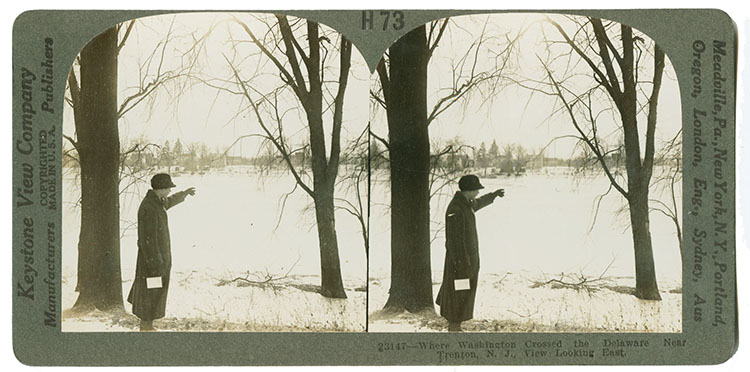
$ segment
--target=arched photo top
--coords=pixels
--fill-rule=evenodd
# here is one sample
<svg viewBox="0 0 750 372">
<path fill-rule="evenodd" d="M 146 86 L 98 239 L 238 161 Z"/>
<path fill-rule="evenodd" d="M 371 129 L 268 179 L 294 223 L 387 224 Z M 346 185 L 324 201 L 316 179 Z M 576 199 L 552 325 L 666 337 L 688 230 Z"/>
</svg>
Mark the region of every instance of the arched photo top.
<svg viewBox="0 0 750 372">
<path fill-rule="evenodd" d="M 371 225 L 381 232 L 369 261 L 372 281 L 383 284 L 390 272 L 390 288 L 371 284 L 371 330 L 395 329 L 394 322 L 404 331 L 458 330 L 462 321 L 472 331 L 536 330 L 541 332 L 596 331 L 681 332 L 682 232 L 682 128 L 680 94 L 673 67 L 660 47 L 643 33 L 616 22 L 581 16 L 532 13 L 470 14 L 435 20 L 410 31 L 388 48 L 373 74 L 371 86 L 371 140 L 377 153 L 387 154 L 387 161 L 376 162 L 372 177 L 375 186 L 390 180 L 390 195 L 374 186 L 372 191 L 373 205 L 389 205 L 390 219 L 380 217 L 389 213 L 374 211 Z M 596 291 L 605 286 L 608 299 L 587 309 L 585 314 L 544 314 L 542 301 L 561 301 L 581 289 Z M 417 314 L 432 310 L 436 302 L 445 321 L 414 325 L 415 317 L 389 317 L 402 310 Z M 625 314 L 608 304 L 634 300 L 663 301 L 639 314 Z M 466 191 L 459 181 L 467 176 L 478 177 L 480 187 Z M 454 291 L 454 280 L 470 278 L 469 292 Z M 516 298 L 497 296 L 498 279 Z M 523 284 L 530 275 L 536 278 L 532 287 Z M 609 323 L 608 318 L 622 319 L 620 324 Z M 457 205 L 471 206 L 458 213 Z M 443 277 L 438 288 L 432 280 Z"/>
<path fill-rule="evenodd" d="M 194 324 L 201 324 L 200 331 L 323 331 L 356 332 L 365 330 L 365 292 L 367 263 L 366 214 L 367 93 L 369 71 L 350 41 L 330 28 L 305 19 L 270 13 L 177 13 L 140 18 L 115 25 L 88 42 L 68 74 L 63 127 L 63 274 L 71 278 L 63 289 L 63 331 L 107 330 L 128 331 L 156 328 L 191 331 Z M 104 318 L 125 319 L 121 326 L 109 328 L 100 316 L 89 323 L 96 312 L 104 312 Z M 147 279 L 162 278 L 159 290 L 149 287 Z M 157 175 L 168 181 L 155 182 Z"/>
</svg>

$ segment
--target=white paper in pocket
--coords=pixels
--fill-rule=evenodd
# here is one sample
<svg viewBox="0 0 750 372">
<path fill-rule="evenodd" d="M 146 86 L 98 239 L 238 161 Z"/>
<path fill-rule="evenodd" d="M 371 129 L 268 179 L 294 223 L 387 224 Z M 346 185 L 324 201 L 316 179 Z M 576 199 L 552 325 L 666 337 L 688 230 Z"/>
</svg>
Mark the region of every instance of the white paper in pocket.
<svg viewBox="0 0 750 372">
<path fill-rule="evenodd" d="M 160 277 L 150 277 L 146 278 L 147 289 L 155 289 L 162 288 L 162 277 L 158 276 Z"/>
<path fill-rule="evenodd" d="M 470 288 L 470 283 L 469 279 L 457 279 L 455 280 L 454 281 L 454 287 L 456 291 L 465 290 L 469 290 Z"/>
</svg>

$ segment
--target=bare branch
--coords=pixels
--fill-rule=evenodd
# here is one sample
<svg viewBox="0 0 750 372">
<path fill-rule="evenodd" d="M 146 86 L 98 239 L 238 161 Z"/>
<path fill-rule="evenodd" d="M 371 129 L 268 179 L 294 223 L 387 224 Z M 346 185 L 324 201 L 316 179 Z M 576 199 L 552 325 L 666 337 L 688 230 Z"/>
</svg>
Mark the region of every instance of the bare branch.
<svg viewBox="0 0 750 372">
<path fill-rule="evenodd" d="M 129 22 L 125 33 L 117 48 L 118 55 L 120 51 L 125 44 L 132 30 L 135 23 L 135 19 L 134 19 Z"/>
<path fill-rule="evenodd" d="M 515 43 L 522 33 L 520 33 L 512 40 L 506 37 L 507 41 L 505 48 L 497 54 L 496 58 L 503 60 L 491 70 L 478 72 L 477 67 L 480 60 L 480 54 L 487 39 L 487 30 L 488 20 L 485 20 L 481 33 L 477 41 L 473 42 L 458 61 L 458 66 L 453 68 L 454 71 L 453 82 L 448 94 L 438 99 L 427 117 L 427 125 L 430 125 L 437 117 L 463 98 L 482 85 L 486 85 L 494 88 L 496 82 L 502 78 L 506 66 L 510 57 L 510 53 Z M 444 29 L 448 22 L 447 18 L 441 29 L 438 39 L 442 36 Z M 468 71 L 465 72 L 465 66 L 469 63 Z"/>
<path fill-rule="evenodd" d="M 657 45 L 655 45 L 654 72 L 652 92 L 649 101 L 649 110 L 647 119 L 646 142 L 643 166 L 644 171 L 643 180 L 644 186 L 648 185 L 653 169 L 653 164 L 655 149 L 655 132 L 657 117 L 657 113 L 658 99 L 660 91 L 664 66 L 664 51 Z"/>
<path fill-rule="evenodd" d="M 612 64 L 607 44 L 611 43 L 602 24 L 600 19 L 596 18 L 589 18 L 592 25 L 599 48 L 599 52 L 598 52 L 609 78 L 609 86 L 612 87 L 612 97 L 615 101 L 616 104 L 620 105 L 621 95 L 622 92 L 619 85 L 619 80 Z M 627 59 L 627 47 L 625 53 L 625 58 L 618 58 L 622 71 L 627 71 L 627 63 L 630 63 Z M 627 91 L 627 86 L 623 89 Z M 622 44 L 626 43 L 625 39 Z"/>
<path fill-rule="evenodd" d="M 63 138 L 69 141 L 73 147 L 74 147 L 77 152 L 78 150 L 78 145 L 76 141 L 72 138 L 71 137 L 64 134 L 63 133 Z"/>
<path fill-rule="evenodd" d="M 327 176 L 329 180 L 335 179 L 338 172 L 340 153 L 340 143 L 343 114 L 343 110 L 345 91 L 348 83 L 348 79 L 351 62 L 352 43 L 342 36 L 341 39 L 340 62 L 340 67 L 338 85 L 338 90 L 334 102 L 334 109 L 332 126 L 331 147 L 329 159 L 327 167 Z"/>
<path fill-rule="evenodd" d="M 80 97 L 80 87 L 77 80 L 74 72 L 72 68 L 71 69 L 68 76 L 68 84 L 71 95 L 70 103 L 73 108 L 79 107 Z"/>
<path fill-rule="evenodd" d="M 388 149 L 390 150 L 390 145 L 387 140 L 377 135 L 373 132 L 370 130 L 369 132 L 370 136 L 371 136 L 381 143 Z"/>
<path fill-rule="evenodd" d="M 298 97 L 307 97 L 307 91 L 304 85 L 300 86 L 296 83 L 294 78 L 277 58 L 265 47 L 261 41 L 259 41 L 246 24 L 234 16 L 233 15 L 234 20 L 242 27 L 256 45 L 262 52 L 267 57 L 272 61 L 282 75 L 282 80 L 292 88 Z"/>
<path fill-rule="evenodd" d="M 315 199 L 315 192 L 305 184 L 296 170 L 286 149 L 272 133 L 263 120 L 258 106 L 252 98 L 244 82 L 240 77 L 238 72 L 234 66 L 226 56 L 223 56 L 232 70 L 238 84 L 242 89 L 245 97 L 249 102 L 262 129 L 267 135 L 267 137 L 273 144 L 281 154 L 296 181 L 304 191 L 314 199 Z"/>
<path fill-rule="evenodd" d="M 286 205 L 288 199 L 297 189 L 299 185 L 298 183 L 295 183 L 293 189 L 287 193 L 286 193 L 281 197 L 280 201 L 280 205 L 277 222 L 273 229 L 273 231 L 275 234 L 277 230 L 281 223 L 282 217 L 283 216 Z"/>
<path fill-rule="evenodd" d="M 621 194 L 627 198 L 629 197 L 628 192 L 623 189 L 615 179 L 606 163 L 606 160 L 596 144 L 588 137 L 579 124 L 576 118 L 572 107 L 568 103 L 563 94 L 559 85 L 552 75 L 552 74 L 547 65 L 540 59 L 540 62 L 543 64 L 549 78 L 553 84 L 571 119 L 572 123 L 586 145 L 593 151 L 611 183 Z"/>
<path fill-rule="evenodd" d="M 390 97 L 390 82 L 386 66 L 385 57 L 383 57 L 379 62 L 376 68 L 379 77 L 381 88 L 383 95 L 383 99 L 382 104 L 384 108 L 387 108 Z"/>
<path fill-rule="evenodd" d="M 305 64 L 309 63 L 309 57 L 308 57 L 299 43 L 296 38 L 292 38 L 292 41 L 294 46 L 299 54 L 301 59 L 302 59 Z M 289 29 L 291 32 L 291 27 L 290 27 L 286 18 L 287 17 L 283 17 L 286 25 Z"/>
<path fill-rule="evenodd" d="M 172 39 L 172 29 L 175 19 L 173 18 L 164 40 L 157 44 L 152 52 L 147 65 L 146 70 L 140 85 L 135 93 L 130 96 L 126 97 L 120 105 L 117 115 L 120 118 L 147 98 L 160 87 L 164 85 L 168 82 L 176 79 L 181 76 L 182 72 L 171 71 L 163 72 L 162 71 L 166 56 L 166 48 Z M 145 82 L 151 62 L 158 50 L 159 52 L 159 58 L 158 63 L 154 77 L 147 83 Z M 128 27 L 128 33 L 133 25 L 132 21 Z M 143 74 L 143 69 L 138 71 Z"/>
<path fill-rule="evenodd" d="M 443 22 L 435 39 L 432 44 L 433 45 L 429 45 L 430 41 L 428 38 L 428 46 L 429 50 L 428 55 L 431 56 L 438 45 L 450 20 L 450 18 L 446 18 Z"/>
<path fill-rule="evenodd" d="M 385 101 L 376 94 L 378 93 L 370 89 L 370 97 L 376 101 L 383 109 L 387 109 L 387 105 Z"/>
<path fill-rule="evenodd" d="M 602 84 L 612 97 L 619 97 L 620 93 L 619 89 L 619 85 L 615 86 L 610 85 L 607 78 L 604 74 L 584 51 L 580 49 L 576 43 L 572 40 L 558 23 L 547 17 L 547 19 L 559 32 L 565 40 L 571 47 L 590 67 L 595 74 L 599 83 Z"/>
<path fill-rule="evenodd" d="M 588 232 L 591 233 L 593 230 L 595 225 L 598 218 L 598 214 L 600 209 L 601 203 L 604 197 L 608 195 L 611 191 L 613 187 L 611 183 L 610 183 L 608 188 L 606 192 L 597 196 L 595 199 L 595 203 L 596 207 L 595 207 L 593 220 Z"/>
<path fill-rule="evenodd" d="M 296 56 L 295 49 L 293 44 L 297 42 L 286 17 L 281 15 L 276 15 L 280 31 L 285 48 L 284 52 L 291 66 L 297 86 L 300 87 L 300 92 L 304 92 L 307 93 L 305 81 L 302 75 L 299 63 Z M 303 59 L 303 63 L 308 67 L 311 63 L 310 58 L 305 56 Z M 304 104 L 307 97 L 308 96 L 304 95 L 299 98 Z M 312 90 L 312 81 L 310 89 Z"/>
</svg>

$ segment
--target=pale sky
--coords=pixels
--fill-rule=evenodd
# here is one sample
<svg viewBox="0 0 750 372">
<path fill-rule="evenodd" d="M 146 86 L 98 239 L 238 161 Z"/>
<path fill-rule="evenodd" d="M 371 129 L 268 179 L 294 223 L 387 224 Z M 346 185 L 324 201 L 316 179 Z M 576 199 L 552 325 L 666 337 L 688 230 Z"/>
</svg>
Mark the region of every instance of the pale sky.
<svg viewBox="0 0 750 372">
<path fill-rule="evenodd" d="M 574 129 L 567 114 L 549 117 L 561 105 L 553 98 L 536 93 L 532 96 L 530 90 L 514 84 L 507 84 L 495 96 L 491 103 L 483 103 L 483 96 L 474 94 L 467 107 L 461 100 L 442 114 L 430 127 L 430 136 L 433 142 L 444 141 L 458 136 L 466 143 L 477 147 L 483 141 L 488 148 L 495 139 L 502 150 L 502 144 L 520 144 L 529 149 L 538 149 L 546 145 L 555 137 L 572 134 Z M 452 87 L 452 68 L 478 36 L 486 22 L 488 37 L 501 38 L 507 34 L 511 39 L 525 29 L 516 46 L 507 71 L 516 80 L 524 79 L 544 80 L 544 71 L 538 57 L 545 58 L 544 32 L 549 39 L 562 40 L 555 28 L 541 21 L 545 18 L 539 14 L 493 14 L 455 17 L 452 32 L 447 32 L 430 61 L 428 87 L 428 110 L 432 108 L 439 97 L 445 96 L 446 92 L 438 92 L 440 88 Z M 660 139 L 665 141 L 673 138 L 681 128 L 681 106 L 678 86 L 671 63 L 667 61 L 659 100 L 657 132 L 657 147 Z M 503 39 L 487 41 L 488 46 L 479 55 L 476 71 L 487 70 L 494 65 L 487 51 L 496 52 L 505 46 Z M 573 150 L 573 140 L 561 140 L 548 147 L 548 156 L 569 157 Z M 591 73 L 586 65 L 577 71 L 588 75 L 583 78 L 569 80 L 572 87 L 591 87 Z M 373 122 L 374 132 L 384 136 L 387 128 L 382 115 L 378 115 L 379 120 Z M 602 118 L 600 123 L 602 128 L 614 132 L 613 121 L 607 122 Z M 565 26 L 571 26 L 570 22 L 559 16 L 552 15 L 553 19 Z M 641 133 L 645 133 L 645 115 L 638 119 L 643 126 Z M 560 53 L 569 50 L 567 46 L 559 46 L 556 51 Z M 649 67 L 653 62 L 644 60 Z M 652 76 L 643 72 L 642 77 Z M 650 84 L 645 91 L 650 93 Z"/>
<path fill-rule="evenodd" d="M 194 44 L 193 39 L 205 35 L 213 28 L 206 40 L 196 69 L 202 78 L 226 86 L 235 85 L 228 59 L 237 67 L 244 80 L 256 75 L 251 86 L 265 92 L 279 85 L 278 73 L 265 57 L 259 57 L 257 49 L 229 13 L 194 13 L 140 18 L 119 57 L 119 78 L 120 102 L 138 82 L 142 64 L 171 27 L 175 38 L 165 49 L 164 70 L 175 69 L 180 63 L 180 55 Z M 223 149 L 233 143 L 238 136 L 261 132 L 256 119 L 248 110 L 247 99 L 194 82 L 175 100 L 176 86 L 170 86 L 153 94 L 153 106 L 146 100 L 124 116 L 120 123 L 121 142 L 141 136 L 159 144 L 179 138 L 182 143 L 204 142 L 212 149 Z M 511 83 L 506 78 L 490 102 L 477 92 L 467 101 L 459 101 L 441 115 L 429 128 L 432 142 L 446 141 L 457 136 L 469 145 L 477 146 L 484 141 L 487 148 L 494 139 L 500 145 L 517 143 L 529 149 L 538 149 L 548 144 L 553 137 L 574 133 L 569 117 L 562 115 L 550 116 L 559 105 L 553 98 L 537 93 L 532 96 L 530 90 Z M 489 55 L 505 48 L 505 37 L 515 38 L 521 30 L 525 31 L 514 48 L 506 72 L 515 79 L 543 80 L 544 74 L 539 58 L 545 58 L 544 33 L 551 39 L 560 40 L 559 34 L 537 14 L 495 14 L 455 17 L 430 62 L 428 82 L 428 108 L 432 107 L 438 98 L 446 94 L 443 89 L 451 86 L 453 67 L 486 25 L 487 40 L 477 56 L 476 71 L 488 70 L 494 62 Z M 363 131 L 370 117 L 373 130 L 381 136 L 388 136 L 382 110 L 372 113 L 368 90 L 377 75 L 371 76 L 355 45 L 344 113 L 344 140 L 353 139 Z M 671 64 L 667 63 L 659 105 L 657 139 L 670 140 L 681 127 L 679 91 Z M 280 99 L 287 110 L 284 129 L 294 143 L 301 143 L 306 137 L 296 99 L 288 91 Z M 573 141 L 563 139 L 548 148 L 548 155 L 566 157 L 572 153 Z M 247 139 L 235 147 L 233 154 L 254 155 L 259 151 L 258 139 Z M 249 14 L 236 13 L 237 17 L 248 23 L 257 36 L 264 35 L 263 26 Z M 329 58 L 334 64 L 326 80 L 336 80 L 338 59 L 336 51 L 331 47 Z M 72 113 L 67 109 L 64 131 L 68 135 L 73 134 Z M 585 87 L 591 84 L 590 76 L 571 80 L 572 87 Z M 565 26 L 567 21 L 557 16 L 558 21 Z M 335 45 L 338 39 L 334 33 L 331 43 Z M 473 62 L 473 53 L 468 60 Z"/>
<path fill-rule="evenodd" d="M 229 13 L 187 13 L 185 14 L 158 16 L 139 19 L 119 57 L 119 79 L 120 103 L 138 87 L 141 66 L 168 31 L 173 19 L 172 34 L 177 37 L 166 48 L 163 70 L 176 69 L 180 64 L 181 55 L 194 44 L 193 38 L 203 37 L 213 27 L 206 40 L 196 70 L 202 79 L 239 91 L 228 61 L 232 61 L 244 81 L 252 77 L 252 87 L 265 93 L 281 85 L 278 72 L 266 57 L 257 57 L 258 49 Z M 240 96 L 221 91 L 194 80 L 193 84 L 175 101 L 177 88 L 171 85 L 153 94 L 153 107 L 149 101 L 144 101 L 124 116 L 120 123 L 121 142 L 142 136 L 157 144 L 162 144 L 168 140 L 172 145 L 177 137 L 185 145 L 192 142 L 204 142 L 212 149 L 223 149 L 231 145 L 239 136 L 262 132 L 247 100 Z M 348 87 L 346 92 L 342 134 L 344 140 L 356 138 L 366 127 L 369 71 L 358 51 L 354 47 Z M 284 131 L 295 144 L 301 143 L 306 135 L 301 120 L 303 115 L 291 91 L 287 90 L 279 99 L 283 110 L 293 109 L 284 115 Z M 333 45 L 338 46 L 338 36 L 333 34 L 328 45 L 331 70 L 324 76 L 327 82 L 335 81 L 338 76 L 338 54 Z M 259 149 L 259 139 L 249 138 L 234 147 L 232 153 L 238 156 L 241 149 L 243 156 L 254 156 Z M 265 33 L 263 26 L 248 13 L 236 13 L 237 17 L 246 22 L 259 38 Z M 69 135 L 74 131 L 71 111 L 67 108 L 64 132 Z M 332 114 L 329 112 L 323 120 L 330 125 Z M 329 85 L 335 94 L 336 82 Z M 158 64 L 154 61 L 151 71 L 155 71 Z M 330 138 L 330 128 L 326 125 L 326 132 Z"/>
</svg>

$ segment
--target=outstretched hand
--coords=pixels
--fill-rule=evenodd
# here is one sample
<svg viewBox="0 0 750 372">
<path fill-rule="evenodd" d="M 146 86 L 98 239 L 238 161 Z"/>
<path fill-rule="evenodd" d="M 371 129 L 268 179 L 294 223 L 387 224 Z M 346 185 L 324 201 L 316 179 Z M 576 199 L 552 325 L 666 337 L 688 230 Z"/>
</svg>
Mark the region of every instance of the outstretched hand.
<svg viewBox="0 0 750 372">
<path fill-rule="evenodd" d="M 195 187 L 191 187 L 185 190 L 185 191 L 188 195 L 193 196 L 197 193 L 196 192 Z"/>
<path fill-rule="evenodd" d="M 499 189 L 495 191 L 494 194 L 497 197 L 504 197 L 504 193 L 505 193 L 504 189 Z"/>
</svg>

